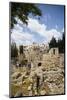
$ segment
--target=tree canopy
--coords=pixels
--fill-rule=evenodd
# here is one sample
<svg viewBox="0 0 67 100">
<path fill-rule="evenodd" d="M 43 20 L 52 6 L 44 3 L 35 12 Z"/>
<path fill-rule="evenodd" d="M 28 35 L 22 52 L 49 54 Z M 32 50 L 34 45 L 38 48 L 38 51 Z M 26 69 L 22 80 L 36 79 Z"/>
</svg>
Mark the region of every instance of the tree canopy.
<svg viewBox="0 0 67 100">
<path fill-rule="evenodd" d="M 23 54 L 23 46 L 22 44 L 19 48 L 20 50 L 20 54 Z"/>
<path fill-rule="evenodd" d="M 56 40 L 53 36 L 49 44 L 49 48 L 58 47 L 60 53 L 64 53 L 65 51 L 65 34 L 63 32 L 62 39 L 58 39 L 58 41 L 56 41 Z"/>
<path fill-rule="evenodd" d="M 65 36 L 63 32 L 62 39 L 59 39 L 58 41 L 58 45 L 59 51 L 60 53 L 64 53 L 65 51 Z"/>
<path fill-rule="evenodd" d="M 29 13 L 33 14 L 34 16 L 38 15 L 39 16 L 43 15 L 41 14 L 41 10 L 34 4 L 22 3 L 18 3 L 12 2 L 11 5 L 11 29 L 15 26 L 13 25 L 18 23 L 17 22 L 15 18 L 16 17 L 18 17 L 23 23 L 28 24 L 28 23 L 27 20 L 28 22 L 28 17 Z"/>
<path fill-rule="evenodd" d="M 49 44 L 50 49 L 51 48 L 53 47 L 57 47 L 57 42 L 55 38 L 53 36 Z"/>
<path fill-rule="evenodd" d="M 11 46 L 11 58 L 14 58 L 18 56 L 18 50 L 16 44 L 17 43 L 12 43 Z"/>
</svg>

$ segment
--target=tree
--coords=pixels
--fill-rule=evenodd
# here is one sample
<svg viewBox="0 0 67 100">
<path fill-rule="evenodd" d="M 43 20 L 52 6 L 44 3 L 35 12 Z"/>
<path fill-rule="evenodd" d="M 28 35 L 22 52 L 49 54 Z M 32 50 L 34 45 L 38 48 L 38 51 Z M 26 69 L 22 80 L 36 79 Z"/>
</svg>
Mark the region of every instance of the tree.
<svg viewBox="0 0 67 100">
<path fill-rule="evenodd" d="M 16 3 L 12 2 L 11 5 L 11 28 L 13 28 L 15 23 L 16 25 L 17 23 L 17 22 L 15 18 L 18 17 L 23 23 L 28 24 L 27 21 L 28 21 L 28 17 L 29 13 L 33 14 L 34 16 L 39 15 L 37 16 L 41 16 L 41 12 L 39 8 L 34 4 L 22 3 Z"/>
<path fill-rule="evenodd" d="M 57 42 L 55 38 L 53 36 L 49 44 L 49 46 L 50 48 L 57 47 Z"/>
<path fill-rule="evenodd" d="M 60 39 L 59 38 L 58 43 L 59 52 L 62 53 L 62 40 Z"/>
<path fill-rule="evenodd" d="M 17 43 L 12 43 L 11 46 L 11 58 L 16 58 L 18 55 L 18 50 L 16 44 Z"/>
<path fill-rule="evenodd" d="M 22 44 L 19 48 L 20 50 L 20 54 L 23 54 L 23 46 Z"/>
<path fill-rule="evenodd" d="M 50 42 L 49 45 L 50 48 L 57 47 L 58 47 L 59 51 L 59 53 L 64 53 L 65 51 L 65 34 L 63 32 L 62 39 L 58 39 L 58 41 L 55 41 L 57 40 L 53 37 Z"/>
<path fill-rule="evenodd" d="M 60 53 L 64 53 L 65 51 L 65 36 L 63 32 L 62 39 L 59 39 L 58 41 L 58 45 L 59 51 Z"/>
</svg>

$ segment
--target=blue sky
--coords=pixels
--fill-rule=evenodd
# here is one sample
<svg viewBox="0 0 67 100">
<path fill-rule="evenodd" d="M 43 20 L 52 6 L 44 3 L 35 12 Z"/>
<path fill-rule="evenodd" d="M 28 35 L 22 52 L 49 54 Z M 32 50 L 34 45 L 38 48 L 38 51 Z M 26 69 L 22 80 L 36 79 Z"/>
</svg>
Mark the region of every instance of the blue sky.
<svg viewBox="0 0 67 100">
<path fill-rule="evenodd" d="M 28 17 L 28 24 L 27 26 L 22 23 L 18 18 L 16 18 L 18 22 L 18 24 L 14 26 L 14 27 L 13 31 L 12 29 L 11 40 L 16 42 L 18 46 L 19 45 L 23 44 L 26 45 L 30 44 L 29 45 L 33 43 L 33 42 L 40 43 L 48 43 L 54 35 L 55 39 L 56 37 L 56 41 L 57 40 L 62 37 L 62 32 L 64 32 L 64 6 L 62 5 L 51 5 L 41 4 L 37 4 L 39 5 L 35 5 L 41 10 L 42 14 L 42 16 L 38 18 L 38 16 L 34 16 L 30 14 Z"/>
<path fill-rule="evenodd" d="M 57 30 L 61 31 L 64 26 L 64 6 L 58 5 L 40 5 L 39 8 L 41 9 L 43 16 L 41 18 L 41 22 L 45 23 L 48 27 L 47 28 L 47 29 L 56 28 L 57 28 Z"/>
</svg>

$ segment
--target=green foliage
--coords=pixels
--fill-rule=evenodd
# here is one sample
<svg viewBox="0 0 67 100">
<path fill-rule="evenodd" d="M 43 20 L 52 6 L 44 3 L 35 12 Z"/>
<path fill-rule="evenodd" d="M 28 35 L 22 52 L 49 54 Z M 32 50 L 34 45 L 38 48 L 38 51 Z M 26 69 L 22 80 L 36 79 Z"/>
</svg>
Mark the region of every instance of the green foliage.
<svg viewBox="0 0 67 100">
<path fill-rule="evenodd" d="M 22 44 L 19 48 L 20 50 L 20 54 L 23 54 L 23 46 Z"/>
<path fill-rule="evenodd" d="M 54 37 L 52 38 L 49 44 L 49 48 L 58 47 L 59 48 L 59 52 L 62 53 L 66 52 L 65 51 L 65 36 L 63 32 L 62 39 L 59 39 L 57 42 L 56 39 Z"/>
<path fill-rule="evenodd" d="M 28 22 L 28 17 L 29 13 L 33 14 L 34 16 L 39 15 L 37 16 L 41 16 L 41 12 L 39 8 L 38 7 L 37 8 L 35 4 L 21 3 L 16 3 L 12 2 L 11 5 L 11 28 L 13 28 L 15 23 L 16 25 L 17 23 L 17 22 L 15 18 L 16 17 L 18 17 L 23 23 L 28 24 L 28 23 L 27 20 Z"/>
<path fill-rule="evenodd" d="M 53 36 L 49 44 L 49 46 L 50 48 L 57 47 L 57 42 L 55 38 Z"/>
<path fill-rule="evenodd" d="M 63 33 L 62 39 L 59 39 L 58 41 L 58 45 L 59 51 L 60 53 L 64 53 L 65 51 L 65 35 Z"/>
<path fill-rule="evenodd" d="M 17 43 L 12 43 L 11 46 L 11 58 L 14 58 L 18 56 L 18 50 L 16 44 Z"/>
</svg>

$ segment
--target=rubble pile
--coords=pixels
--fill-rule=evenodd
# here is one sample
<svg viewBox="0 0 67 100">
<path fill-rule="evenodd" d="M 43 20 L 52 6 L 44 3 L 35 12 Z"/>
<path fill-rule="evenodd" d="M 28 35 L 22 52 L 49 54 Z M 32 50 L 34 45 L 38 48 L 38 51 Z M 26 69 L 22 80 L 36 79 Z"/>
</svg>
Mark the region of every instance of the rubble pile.
<svg viewBox="0 0 67 100">
<path fill-rule="evenodd" d="M 50 52 L 46 52 L 46 53 L 35 48 L 33 52 L 32 53 L 31 51 L 29 56 L 27 52 L 26 60 L 27 59 L 29 60 L 27 61 L 31 64 L 24 65 L 26 66 L 17 67 L 14 65 L 12 65 L 12 70 L 13 70 L 10 76 L 11 76 L 11 81 L 10 85 L 11 89 L 11 97 L 24 96 L 31 96 L 46 95 L 62 94 L 64 94 L 64 54 L 59 54 L 58 51 L 56 51 L 53 55 L 52 49 L 50 54 Z M 55 50 L 58 50 L 58 49 L 55 48 Z M 38 50 L 38 52 L 36 51 Z M 39 56 L 39 60 L 38 58 Z M 36 53 L 33 53 L 34 52 Z M 40 53 L 41 52 L 41 55 Z"/>
</svg>

